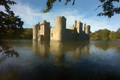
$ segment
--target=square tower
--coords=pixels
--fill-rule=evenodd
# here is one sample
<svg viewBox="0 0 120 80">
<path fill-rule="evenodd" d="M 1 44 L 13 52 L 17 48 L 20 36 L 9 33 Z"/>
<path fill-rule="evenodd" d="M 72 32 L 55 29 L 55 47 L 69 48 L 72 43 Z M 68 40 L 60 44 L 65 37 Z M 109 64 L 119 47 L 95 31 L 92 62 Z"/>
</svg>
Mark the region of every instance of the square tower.
<svg viewBox="0 0 120 80">
<path fill-rule="evenodd" d="M 38 41 L 44 41 L 42 40 L 46 41 L 49 41 L 50 39 L 50 23 L 45 21 L 44 19 L 44 21 L 40 23 L 40 29 L 39 27 L 40 31 L 39 29 Z"/>
</svg>

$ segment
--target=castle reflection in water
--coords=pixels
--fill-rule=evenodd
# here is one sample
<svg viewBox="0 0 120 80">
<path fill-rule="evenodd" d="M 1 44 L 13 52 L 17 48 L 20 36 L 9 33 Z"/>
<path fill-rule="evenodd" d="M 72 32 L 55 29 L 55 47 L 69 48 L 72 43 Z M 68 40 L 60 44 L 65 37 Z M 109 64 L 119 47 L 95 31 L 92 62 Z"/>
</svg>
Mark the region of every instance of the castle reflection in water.
<svg viewBox="0 0 120 80">
<path fill-rule="evenodd" d="M 75 60 L 79 60 L 81 56 L 82 57 L 87 56 L 89 53 L 89 44 L 88 46 L 89 42 L 87 41 L 82 42 L 74 41 L 68 41 L 64 42 L 66 41 L 62 42 L 56 41 L 45 42 L 41 42 L 33 41 L 33 54 L 36 54 L 43 58 L 49 58 L 49 55 L 52 54 L 53 56 L 54 64 L 58 66 L 64 65 L 65 63 L 65 55 L 68 54 Z"/>
</svg>

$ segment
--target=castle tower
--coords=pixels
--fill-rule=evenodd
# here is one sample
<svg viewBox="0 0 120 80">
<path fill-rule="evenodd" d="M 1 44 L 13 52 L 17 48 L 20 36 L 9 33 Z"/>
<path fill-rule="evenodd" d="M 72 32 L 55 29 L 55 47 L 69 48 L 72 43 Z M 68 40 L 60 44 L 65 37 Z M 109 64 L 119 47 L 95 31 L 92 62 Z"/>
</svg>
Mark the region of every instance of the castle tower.
<svg viewBox="0 0 120 80">
<path fill-rule="evenodd" d="M 55 27 L 57 32 L 56 33 L 56 39 L 54 39 L 60 41 L 64 40 L 64 36 L 66 29 L 66 18 L 63 16 L 58 16 L 57 18 L 56 16 L 55 23 L 56 23 L 56 27 Z"/>
<path fill-rule="evenodd" d="M 38 30 L 39 26 L 38 25 L 34 25 L 33 28 L 33 40 L 37 40 L 38 38 Z"/>
<path fill-rule="evenodd" d="M 74 23 L 74 27 L 77 27 L 77 21 L 75 19 Z"/>
<path fill-rule="evenodd" d="M 90 26 L 88 24 L 86 27 L 85 33 L 89 35 L 90 33 Z"/>
<path fill-rule="evenodd" d="M 83 28 L 83 32 L 85 32 L 86 28 L 86 24 L 84 24 Z"/>
<path fill-rule="evenodd" d="M 39 32 L 38 41 L 42 41 L 42 40 L 46 41 L 50 40 L 50 23 L 45 21 L 44 19 L 44 21 L 40 23 L 40 27 Z"/>
<path fill-rule="evenodd" d="M 82 24 L 82 22 L 78 22 L 77 25 L 77 31 L 79 34 L 82 33 L 83 22 Z"/>
</svg>

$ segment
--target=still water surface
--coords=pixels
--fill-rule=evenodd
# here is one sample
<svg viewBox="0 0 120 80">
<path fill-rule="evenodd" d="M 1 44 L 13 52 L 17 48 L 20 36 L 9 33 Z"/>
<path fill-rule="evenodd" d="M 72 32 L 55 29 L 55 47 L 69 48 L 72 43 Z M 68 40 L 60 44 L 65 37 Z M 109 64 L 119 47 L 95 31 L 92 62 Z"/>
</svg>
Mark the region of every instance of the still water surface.
<svg viewBox="0 0 120 80">
<path fill-rule="evenodd" d="M 46 80 L 64 80 L 62 79 L 71 80 L 92 80 L 96 79 L 98 80 L 100 79 L 105 80 L 109 79 L 116 80 L 120 80 L 120 42 L 115 41 L 107 42 L 102 41 L 76 42 L 59 42 L 55 41 L 47 42 L 25 41 L 13 41 L 11 45 L 13 50 L 14 49 L 19 53 L 18 56 L 14 55 L 11 57 L 6 56 L 6 54 L 0 54 L 0 80 Z"/>
</svg>

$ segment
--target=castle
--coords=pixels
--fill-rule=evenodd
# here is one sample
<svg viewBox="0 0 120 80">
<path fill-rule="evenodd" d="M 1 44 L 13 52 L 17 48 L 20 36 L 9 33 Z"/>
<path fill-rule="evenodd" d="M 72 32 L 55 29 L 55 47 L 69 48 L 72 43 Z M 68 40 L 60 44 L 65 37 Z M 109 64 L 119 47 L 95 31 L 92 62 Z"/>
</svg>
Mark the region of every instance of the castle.
<svg viewBox="0 0 120 80">
<path fill-rule="evenodd" d="M 84 26 L 82 22 L 77 22 L 75 19 L 74 25 L 72 27 L 66 28 L 66 18 L 63 16 L 58 16 L 57 18 L 56 16 L 55 22 L 56 26 L 54 27 L 50 27 L 50 22 L 48 22 L 44 20 L 44 21 L 33 26 L 33 40 L 42 41 L 48 41 L 52 40 L 57 41 L 66 41 L 70 40 L 68 41 L 79 40 L 89 40 L 90 28 L 90 26 L 85 24 L 84 23 Z"/>
</svg>

